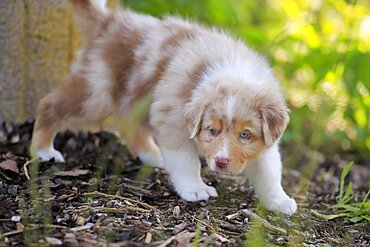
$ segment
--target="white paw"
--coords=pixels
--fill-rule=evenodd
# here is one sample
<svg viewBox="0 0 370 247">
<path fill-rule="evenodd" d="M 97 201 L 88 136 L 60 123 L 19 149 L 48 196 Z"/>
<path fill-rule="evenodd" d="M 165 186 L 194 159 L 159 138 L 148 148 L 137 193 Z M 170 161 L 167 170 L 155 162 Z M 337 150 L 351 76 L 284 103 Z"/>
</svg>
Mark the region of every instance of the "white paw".
<svg viewBox="0 0 370 247">
<path fill-rule="evenodd" d="M 266 203 L 267 208 L 272 211 L 276 211 L 289 215 L 291 215 L 295 213 L 297 209 L 297 205 L 294 199 L 290 198 L 289 197 L 285 195 L 286 196 L 276 199 L 274 199 Z"/>
<path fill-rule="evenodd" d="M 54 158 L 55 161 L 60 162 L 65 162 L 65 161 L 61 153 L 53 148 L 50 148 L 46 150 L 42 150 L 36 151 L 37 158 L 38 157 L 43 161 L 48 161 Z"/>
<path fill-rule="evenodd" d="M 175 182 L 174 185 L 177 192 L 181 198 L 187 201 L 193 201 L 208 200 L 211 195 L 211 197 L 215 197 L 219 196 L 215 188 L 211 186 L 206 185 L 203 181 L 199 180 L 201 181 L 189 181 L 185 184 L 180 184 Z"/>
</svg>

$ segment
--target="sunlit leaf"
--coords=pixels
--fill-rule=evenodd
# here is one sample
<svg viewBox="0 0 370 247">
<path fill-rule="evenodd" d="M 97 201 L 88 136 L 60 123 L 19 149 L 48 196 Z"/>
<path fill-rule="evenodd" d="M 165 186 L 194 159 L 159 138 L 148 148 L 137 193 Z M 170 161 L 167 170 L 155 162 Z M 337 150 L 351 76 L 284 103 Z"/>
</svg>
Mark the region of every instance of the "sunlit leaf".
<svg viewBox="0 0 370 247">
<path fill-rule="evenodd" d="M 350 218 L 350 221 L 354 223 L 356 223 L 364 219 L 365 218 L 361 216 L 358 216 Z"/>
<path fill-rule="evenodd" d="M 349 183 L 347 187 L 346 193 L 344 194 L 343 199 L 344 201 L 348 201 L 349 199 L 347 198 L 350 198 L 352 193 L 352 183 Z"/>
<path fill-rule="evenodd" d="M 344 186 L 345 178 L 349 172 L 353 164 L 353 162 L 351 162 L 347 164 L 343 169 L 341 174 L 340 183 L 340 191 L 339 195 L 340 201 L 342 200 L 344 191 Z"/>
</svg>

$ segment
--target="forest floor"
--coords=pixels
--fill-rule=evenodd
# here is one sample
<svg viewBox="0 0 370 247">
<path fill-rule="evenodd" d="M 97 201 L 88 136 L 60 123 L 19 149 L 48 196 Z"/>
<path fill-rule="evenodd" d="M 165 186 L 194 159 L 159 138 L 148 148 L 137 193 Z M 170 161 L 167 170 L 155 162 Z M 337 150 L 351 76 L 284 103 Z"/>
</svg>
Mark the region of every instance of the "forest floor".
<svg viewBox="0 0 370 247">
<path fill-rule="evenodd" d="M 346 162 L 337 156 L 327 158 L 314 169 L 309 178 L 302 178 L 301 171 L 285 169 L 283 176 L 283 185 L 287 192 L 296 199 L 299 211 L 291 217 L 263 210 L 259 205 L 252 188 L 246 183 L 243 175 L 237 176 L 221 175 L 210 171 L 204 166 L 202 173 L 206 183 L 215 186 L 220 196 L 206 201 L 192 203 L 179 199 L 169 183 L 165 172 L 161 169 L 144 166 L 137 160 L 132 158 L 126 149 L 115 136 L 103 132 L 95 134 L 65 132 L 57 136 L 55 145 L 64 155 L 67 163 L 47 162 L 30 162 L 28 151 L 33 123 L 28 122 L 20 125 L 1 124 L 0 129 L 0 246 L 172 246 L 185 246 L 189 244 L 198 244 L 198 246 L 281 246 L 370 246 L 370 223 L 365 220 L 355 223 L 351 222 L 348 217 L 340 217 L 330 220 L 319 218 L 313 213 L 313 209 L 323 214 L 332 214 L 337 212 L 330 206 L 337 204 L 340 173 Z M 347 179 L 353 182 L 353 189 L 357 191 L 356 201 L 360 201 L 365 197 L 369 179 L 369 164 L 353 165 Z"/>
</svg>

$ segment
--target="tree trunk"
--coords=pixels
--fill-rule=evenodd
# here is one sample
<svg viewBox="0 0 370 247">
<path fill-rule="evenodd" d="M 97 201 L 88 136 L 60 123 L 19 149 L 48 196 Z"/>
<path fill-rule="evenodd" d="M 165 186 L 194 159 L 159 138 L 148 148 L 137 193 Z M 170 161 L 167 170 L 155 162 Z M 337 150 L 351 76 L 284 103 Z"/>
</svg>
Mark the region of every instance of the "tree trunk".
<svg viewBox="0 0 370 247">
<path fill-rule="evenodd" d="M 29 118 L 34 118 L 39 100 L 63 80 L 69 71 L 69 67 L 74 58 L 74 51 L 79 47 L 80 41 L 80 36 L 78 30 L 75 26 L 68 1 L 64 0 L 0 0 L 0 123 L 4 121 L 23 121 Z M 112 3 L 117 4 L 117 0 Z"/>
</svg>

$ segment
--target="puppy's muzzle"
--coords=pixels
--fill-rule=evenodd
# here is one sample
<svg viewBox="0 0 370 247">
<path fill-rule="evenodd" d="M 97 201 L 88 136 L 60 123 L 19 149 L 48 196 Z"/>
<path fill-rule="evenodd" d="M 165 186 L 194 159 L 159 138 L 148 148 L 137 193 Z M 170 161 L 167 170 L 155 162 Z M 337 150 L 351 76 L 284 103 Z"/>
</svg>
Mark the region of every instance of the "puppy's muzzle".
<svg viewBox="0 0 370 247">
<path fill-rule="evenodd" d="M 229 159 L 228 159 L 224 157 L 216 157 L 215 159 L 216 167 L 222 170 L 223 169 L 227 168 L 227 167 L 229 163 Z"/>
</svg>

